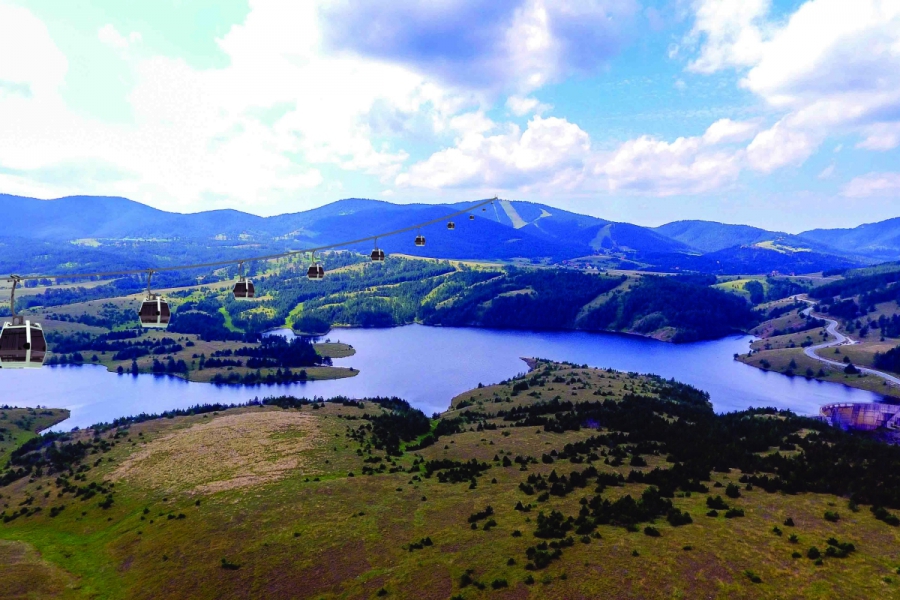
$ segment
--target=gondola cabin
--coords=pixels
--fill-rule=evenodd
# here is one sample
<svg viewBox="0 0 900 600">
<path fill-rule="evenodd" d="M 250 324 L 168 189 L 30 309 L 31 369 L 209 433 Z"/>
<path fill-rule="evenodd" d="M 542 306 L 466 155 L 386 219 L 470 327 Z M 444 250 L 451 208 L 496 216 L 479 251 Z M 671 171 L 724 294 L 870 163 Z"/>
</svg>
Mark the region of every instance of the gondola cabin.
<svg viewBox="0 0 900 600">
<path fill-rule="evenodd" d="M 371 261 L 378 262 L 383 262 L 385 259 L 385 254 L 383 250 L 379 249 L 374 249 L 371 254 Z"/>
<path fill-rule="evenodd" d="M 313 280 L 323 280 L 325 271 L 323 267 L 318 264 L 313 264 L 308 268 L 307 275 L 308 279 Z"/>
<path fill-rule="evenodd" d="M 171 315 L 168 303 L 160 297 L 152 297 L 144 300 L 139 311 L 139 318 L 142 327 L 147 328 L 165 329 L 168 325 Z"/>
<path fill-rule="evenodd" d="M 46 342 L 42 328 L 40 324 L 31 322 L 21 317 L 13 317 L 12 322 L 5 322 L 0 333 L 0 368 L 39 368 L 43 365 L 47 350 Z"/>
<path fill-rule="evenodd" d="M 236 299 L 247 298 L 255 298 L 255 288 L 253 282 L 248 279 L 242 278 L 236 282 L 233 288 L 233 294 Z"/>
<path fill-rule="evenodd" d="M 451 221 L 447 223 L 447 229 L 450 230 L 454 230 L 455 228 L 455 223 Z"/>
<path fill-rule="evenodd" d="M 471 214 L 469 216 L 469 220 L 471 221 L 475 220 L 475 215 Z"/>
<path fill-rule="evenodd" d="M 415 245 L 419 247 L 425 246 L 425 236 L 421 235 L 417 235 L 415 239 Z"/>
</svg>

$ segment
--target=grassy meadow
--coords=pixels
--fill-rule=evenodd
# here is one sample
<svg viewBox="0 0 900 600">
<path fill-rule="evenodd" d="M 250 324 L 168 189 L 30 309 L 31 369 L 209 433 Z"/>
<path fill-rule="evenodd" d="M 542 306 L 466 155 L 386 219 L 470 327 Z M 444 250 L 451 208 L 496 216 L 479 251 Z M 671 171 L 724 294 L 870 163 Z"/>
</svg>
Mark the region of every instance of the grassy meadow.
<svg viewBox="0 0 900 600">
<path fill-rule="evenodd" d="M 736 469 L 712 473 L 708 493 L 677 491 L 670 502 L 691 515 L 693 523 L 673 527 L 663 517 L 630 531 L 622 526 L 599 525 L 592 534 L 578 537 L 547 565 L 535 569 L 527 549 L 560 539 L 537 539 L 536 524 L 547 514 L 577 515 L 595 494 L 592 485 L 561 495 L 531 495 L 522 490 L 528 477 L 568 477 L 592 464 L 601 475 L 671 468 L 663 454 L 643 453 L 644 462 L 612 460 L 613 448 L 595 458 L 552 458 L 608 429 L 585 428 L 558 433 L 534 426 L 515 426 L 498 415 L 559 400 L 629 402 L 632 395 L 661 399 L 667 387 L 659 378 L 533 361 L 545 376 L 523 387 L 530 375 L 463 393 L 432 427 L 469 415 L 460 429 L 423 448 L 413 439 L 394 457 L 373 445 L 370 426 L 389 411 L 373 402 L 306 404 L 299 408 L 243 407 L 201 414 L 154 419 L 108 430 L 74 432 L 70 442 L 90 445 L 84 458 L 61 470 L 24 477 L 0 486 L 0 597 L 31 598 L 695 598 L 900 598 L 900 530 L 874 518 L 867 507 L 849 509 L 846 498 L 820 493 L 784 494 L 740 485 L 739 499 L 725 499 L 744 510 L 744 517 L 707 516 L 707 499 L 742 478 Z M 830 537 L 857 547 L 847 558 L 827 558 L 818 565 L 806 555 L 812 545 L 824 552 Z M 603 498 L 640 497 L 648 485 L 628 481 L 602 491 Z M 473 459 L 484 470 L 453 483 L 440 480 Z M 430 473 L 426 466 L 449 460 L 454 467 Z M 822 518 L 827 510 L 841 514 L 836 523 Z M 659 535 L 644 533 L 647 524 Z"/>
</svg>

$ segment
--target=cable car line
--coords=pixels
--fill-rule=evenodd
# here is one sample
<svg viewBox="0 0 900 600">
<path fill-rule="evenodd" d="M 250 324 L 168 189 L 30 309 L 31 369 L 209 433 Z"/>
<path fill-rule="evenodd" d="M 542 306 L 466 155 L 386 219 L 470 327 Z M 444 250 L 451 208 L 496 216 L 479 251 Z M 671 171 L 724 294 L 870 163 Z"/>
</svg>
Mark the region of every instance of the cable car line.
<svg viewBox="0 0 900 600">
<path fill-rule="evenodd" d="M 374 249 L 371 254 L 371 261 L 384 262 L 385 254 L 377 245 L 378 238 L 392 236 L 415 230 L 417 235 L 413 243 L 420 247 L 425 245 L 425 237 L 420 233 L 423 227 L 446 221 L 448 230 L 456 229 L 452 218 L 480 208 L 484 211 L 487 204 L 493 204 L 495 197 L 442 217 L 392 231 L 349 241 L 274 254 L 188 265 L 121 270 L 91 273 L 23 276 L 12 274 L 4 278 L 12 284 L 10 295 L 10 309 L 12 320 L 4 322 L 0 333 L 0 368 L 38 368 L 42 366 L 48 352 L 42 326 L 15 314 L 15 290 L 22 281 L 42 279 L 67 279 L 121 275 L 147 274 L 147 293 L 138 312 L 140 327 L 155 329 L 167 329 L 172 314 L 167 300 L 151 290 L 153 273 L 224 266 L 237 264 L 239 270 L 238 279 L 232 291 L 235 298 L 254 298 L 255 290 L 252 281 L 244 276 L 243 266 L 245 262 L 270 260 L 310 253 L 311 262 L 307 274 L 308 279 L 318 281 L 324 279 L 325 269 L 315 258 L 316 252 L 374 241 Z M 470 213 L 470 221 L 474 218 Z"/>
<path fill-rule="evenodd" d="M 163 272 L 225 266 L 249 262 L 271 260 L 359 244 L 385 237 L 394 236 L 448 220 L 478 208 L 492 203 L 494 199 L 481 202 L 459 211 L 425 222 L 384 233 L 369 236 L 350 241 L 345 241 L 332 244 L 274 254 L 186 265 L 125 270 L 77 274 L 38 275 L 18 276 L 11 275 L 4 279 L 11 282 L 16 277 L 21 281 L 40 279 L 52 279 L 96 277 L 119 275 L 145 274 L 151 272 Z"/>
</svg>

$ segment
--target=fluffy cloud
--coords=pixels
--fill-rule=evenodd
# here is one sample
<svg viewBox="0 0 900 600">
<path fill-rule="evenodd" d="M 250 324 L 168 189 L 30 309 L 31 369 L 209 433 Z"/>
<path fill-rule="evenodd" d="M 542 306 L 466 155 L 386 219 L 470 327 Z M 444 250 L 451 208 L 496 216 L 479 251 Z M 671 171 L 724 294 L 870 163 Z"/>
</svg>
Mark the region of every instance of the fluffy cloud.
<svg viewBox="0 0 900 600">
<path fill-rule="evenodd" d="M 764 20 L 770 8 L 770 0 L 698 0 L 694 3 L 696 14 L 695 23 L 688 41 L 695 44 L 699 40 L 703 40 L 699 56 L 689 64 L 689 69 L 703 73 L 711 73 L 729 66 L 743 67 L 756 64 L 762 53 Z"/>
<path fill-rule="evenodd" d="M 584 166 L 590 155 L 590 137 L 576 125 L 560 118 L 535 116 L 528 123 L 524 131 L 515 125 L 508 125 L 502 133 L 487 136 L 481 127 L 465 133 L 456 141 L 456 146 L 435 153 L 426 160 L 416 164 L 395 179 L 398 187 L 446 188 L 467 187 L 474 188 L 527 189 L 530 185 L 553 186 L 557 185 L 574 186 L 580 179 Z"/>
<path fill-rule="evenodd" d="M 735 121 L 725 118 L 715 122 L 708 128 L 703 137 L 703 142 L 708 145 L 731 143 L 734 142 L 741 142 L 751 138 L 759 128 L 759 123 L 755 121 Z"/>
<path fill-rule="evenodd" d="M 859 198 L 877 196 L 900 196 L 900 173 L 892 172 L 887 172 L 883 173 L 870 173 L 853 179 L 843 188 L 843 195 L 848 197 Z"/>
<path fill-rule="evenodd" d="M 741 82 L 742 87 L 758 95 L 773 108 L 783 112 L 782 118 L 768 130 L 759 133 L 747 149 L 750 167 L 766 172 L 787 165 L 798 164 L 814 153 L 829 134 L 859 133 L 863 138 L 857 147 L 873 150 L 890 150 L 900 145 L 900 4 L 894 0 L 807 0 L 782 23 L 771 19 L 769 0 L 699 0 L 696 5 L 696 21 L 693 32 L 693 40 L 701 40 L 699 57 L 688 66 L 693 70 L 709 73 L 729 67 L 748 68 Z"/>
<path fill-rule="evenodd" d="M 103 43 L 118 50 L 126 50 L 130 45 L 141 42 L 142 37 L 139 32 L 131 32 L 127 37 L 122 34 L 111 24 L 106 24 L 98 30 L 98 39 Z"/>
<path fill-rule="evenodd" d="M 523 116 L 534 113 L 539 115 L 551 109 L 551 105 L 545 104 L 532 97 L 526 97 L 514 95 L 507 98 L 506 107 L 516 116 Z"/>
<path fill-rule="evenodd" d="M 324 40 L 329 48 L 409 65 L 420 72 L 432 74 L 452 86 L 491 89 L 498 87 L 531 90 L 574 71 L 593 71 L 618 51 L 637 11 L 635 0 L 519 0 L 504 2 L 489 0 L 460 0 L 392 2 L 336 0 L 321 6 Z"/>
<path fill-rule="evenodd" d="M 131 122 L 109 123 L 70 111 L 60 95 L 69 65 L 41 22 L 27 11 L 0 3 L 0 56 L 22 57 L 21 61 L 0 60 L 0 112 L 9 117 L 0 120 L 0 190 L 47 197 L 72 193 L 120 194 L 167 209 L 192 210 L 222 206 L 245 207 L 257 212 L 271 212 L 323 183 L 322 165 L 363 172 L 385 180 L 394 178 L 409 155 L 394 144 L 384 115 L 400 115 L 401 122 L 419 118 L 428 134 L 450 129 L 451 119 L 475 100 L 463 92 L 450 93 L 405 66 L 366 59 L 322 54 L 313 5 L 301 3 L 256 0 L 245 22 L 231 29 L 218 43 L 231 62 L 227 68 L 198 70 L 178 59 L 158 56 L 132 56 L 124 52 L 139 37 L 122 35 L 112 26 L 101 27 L 98 37 L 128 60 L 136 83 L 127 98 L 132 114 Z"/>
<path fill-rule="evenodd" d="M 672 143 L 645 136 L 624 143 L 618 149 L 595 166 L 594 172 L 605 177 L 609 190 L 643 193 L 665 196 L 702 193 L 717 189 L 735 181 L 740 174 L 744 152 L 740 149 L 727 146 L 727 142 L 740 141 L 753 133 L 754 125 L 725 119 L 716 122 L 707 129 L 703 136 L 678 138 Z"/>
</svg>

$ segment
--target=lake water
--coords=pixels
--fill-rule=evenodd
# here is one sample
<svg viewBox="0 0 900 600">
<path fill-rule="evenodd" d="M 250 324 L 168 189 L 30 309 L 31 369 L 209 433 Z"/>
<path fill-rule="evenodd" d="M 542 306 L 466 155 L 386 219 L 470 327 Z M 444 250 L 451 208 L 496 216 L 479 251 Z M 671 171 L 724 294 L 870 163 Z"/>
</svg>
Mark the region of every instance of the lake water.
<svg viewBox="0 0 900 600">
<path fill-rule="evenodd" d="M 709 392 L 716 412 L 724 412 L 760 406 L 787 408 L 801 414 L 816 414 L 820 405 L 831 402 L 873 402 L 882 398 L 876 394 L 843 386 L 761 371 L 733 360 L 733 354 L 747 352 L 750 336 L 737 336 L 709 342 L 675 345 L 641 338 L 611 334 L 579 332 L 533 332 L 412 325 L 387 329 L 335 329 L 327 337 L 353 345 L 357 355 L 333 361 L 337 366 L 351 366 L 361 371 L 356 377 L 337 380 L 262 386 L 220 386 L 187 382 L 173 377 L 146 375 L 118 375 L 96 366 L 45 367 L 39 370 L 0 370 L 3 393 L 0 404 L 70 408 L 72 417 L 55 429 L 66 430 L 143 412 L 156 412 L 206 403 L 240 403 L 259 397 L 284 394 L 327 397 L 399 396 L 429 414 L 445 410 L 454 396 L 482 384 L 495 383 L 528 370 L 521 357 L 537 357 L 671 377 Z M 292 335 L 288 329 L 274 333 Z"/>
</svg>

